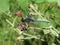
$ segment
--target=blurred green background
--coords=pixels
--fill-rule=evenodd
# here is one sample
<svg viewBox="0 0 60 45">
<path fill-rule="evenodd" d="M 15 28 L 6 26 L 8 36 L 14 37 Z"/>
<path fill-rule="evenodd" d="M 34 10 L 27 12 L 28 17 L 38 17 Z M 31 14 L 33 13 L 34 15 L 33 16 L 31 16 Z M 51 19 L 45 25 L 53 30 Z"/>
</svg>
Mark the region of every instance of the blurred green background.
<svg viewBox="0 0 60 45">
<path fill-rule="evenodd" d="M 60 0 L 0 0 L 0 45 L 60 45 Z M 32 17 L 34 17 L 36 19 L 41 19 L 38 14 L 37 14 L 30 8 L 28 8 L 27 4 L 31 4 L 35 6 L 35 7 L 40 14 L 41 12 L 44 20 L 45 18 L 51 23 L 52 27 L 51 29 L 50 26 L 48 24 L 40 22 L 41 23 L 36 22 L 38 23 L 30 23 L 29 25 L 30 27 L 34 27 L 34 29 L 29 29 L 25 31 L 20 31 L 22 30 L 18 29 L 18 24 L 22 23 L 21 22 L 21 17 L 19 17 L 15 15 L 16 13 L 16 12 L 20 11 L 22 13 L 23 17 L 25 17 L 29 14 L 28 13 L 32 15 Z M 35 27 L 40 28 L 42 29 L 40 29 L 35 29 Z M 43 29 L 41 28 L 45 28 Z"/>
</svg>

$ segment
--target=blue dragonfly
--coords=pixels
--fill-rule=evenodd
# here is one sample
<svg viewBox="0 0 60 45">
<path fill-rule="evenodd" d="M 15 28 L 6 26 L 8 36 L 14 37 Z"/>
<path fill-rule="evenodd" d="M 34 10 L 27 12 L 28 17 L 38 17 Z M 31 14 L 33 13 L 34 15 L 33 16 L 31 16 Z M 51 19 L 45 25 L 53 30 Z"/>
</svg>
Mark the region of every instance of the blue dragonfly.
<svg viewBox="0 0 60 45">
<path fill-rule="evenodd" d="M 29 14 L 26 18 L 22 18 L 21 21 L 24 22 L 39 22 L 50 23 L 48 21 L 44 20 L 39 20 L 33 19 Z"/>
</svg>

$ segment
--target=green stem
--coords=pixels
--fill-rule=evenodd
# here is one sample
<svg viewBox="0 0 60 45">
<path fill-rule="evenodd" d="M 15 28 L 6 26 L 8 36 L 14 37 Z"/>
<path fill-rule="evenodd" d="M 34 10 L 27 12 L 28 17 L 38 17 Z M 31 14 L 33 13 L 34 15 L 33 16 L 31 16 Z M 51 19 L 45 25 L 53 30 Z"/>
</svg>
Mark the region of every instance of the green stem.
<svg viewBox="0 0 60 45">
<path fill-rule="evenodd" d="M 17 16 L 16 16 L 13 21 L 13 25 L 15 25 L 15 23 L 17 20 Z"/>
<path fill-rule="evenodd" d="M 7 18 L 6 21 L 8 23 L 13 27 L 14 26 Z"/>
</svg>

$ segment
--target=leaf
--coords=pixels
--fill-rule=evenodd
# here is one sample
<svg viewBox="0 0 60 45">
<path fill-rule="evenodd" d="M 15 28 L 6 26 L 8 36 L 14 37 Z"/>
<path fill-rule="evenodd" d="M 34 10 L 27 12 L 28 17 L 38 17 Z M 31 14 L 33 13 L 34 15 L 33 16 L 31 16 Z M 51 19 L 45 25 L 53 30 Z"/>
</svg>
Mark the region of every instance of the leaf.
<svg viewBox="0 0 60 45">
<path fill-rule="evenodd" d="M 8 10 L 9 6 L 8 1 L 10 0 L 0 0 L 0 12 L 3 12 Z"/>
</svg>

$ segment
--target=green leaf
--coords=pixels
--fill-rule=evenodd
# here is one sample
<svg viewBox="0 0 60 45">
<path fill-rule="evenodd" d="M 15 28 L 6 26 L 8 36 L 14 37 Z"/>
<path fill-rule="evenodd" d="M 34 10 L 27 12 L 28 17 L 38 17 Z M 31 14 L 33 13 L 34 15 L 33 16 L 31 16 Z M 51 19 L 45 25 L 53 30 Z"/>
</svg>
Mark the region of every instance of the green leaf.
<svg viewBox="0 0 60 45">
<path fill-rule="evenodd" d="M 0 12 L 3 12 L 8 10 L 9 6 L 8 1 L 10 0 L 0 0 Z"/>
</svg>

